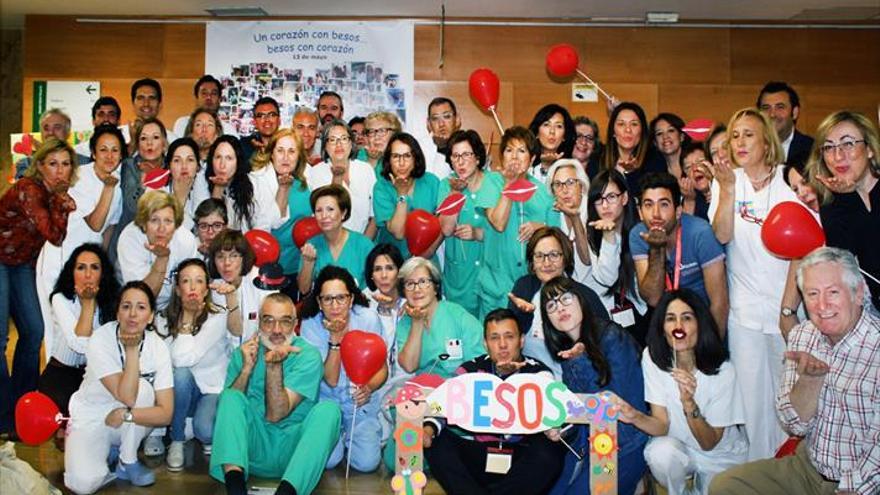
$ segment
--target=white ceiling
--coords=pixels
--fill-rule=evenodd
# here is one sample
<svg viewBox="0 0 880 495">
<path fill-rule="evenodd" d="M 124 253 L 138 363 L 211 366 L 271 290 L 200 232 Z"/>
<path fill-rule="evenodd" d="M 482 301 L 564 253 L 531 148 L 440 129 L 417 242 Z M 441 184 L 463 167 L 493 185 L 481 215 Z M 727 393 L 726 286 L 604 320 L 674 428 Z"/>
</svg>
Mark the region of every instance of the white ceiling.
<svg viewBox="0 0 880 495">
<path fill-rule="evenodd" d="M 798 21 L 806 23 L 849 21 L 880 22 L 880 0 L 660 0 L 445 0 L 447 17 L 544 19 L 563 20 L 606 19 L 630 22 L 643 19 L 648 11 L 678 11 L 682 20 Z M 442 0 L 237 0 L 115 0 L 111 2 L 104 0 L 0 0 L 2 7 L 2 26 L 7 27 L 22 26 L 24 14 L 103 16 L 205 16 L 205 9 L 223 7 L 261 7 L 271 16 L 386 16 L 416 18 L 434 18 L 439 16 Z"/>
</svg>

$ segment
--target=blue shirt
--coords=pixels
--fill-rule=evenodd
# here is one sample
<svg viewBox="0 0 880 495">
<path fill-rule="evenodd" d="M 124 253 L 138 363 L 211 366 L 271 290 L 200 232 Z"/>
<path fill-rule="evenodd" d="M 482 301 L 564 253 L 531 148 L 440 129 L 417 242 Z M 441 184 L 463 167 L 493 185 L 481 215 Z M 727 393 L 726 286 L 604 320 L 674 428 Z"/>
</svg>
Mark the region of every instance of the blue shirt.
<svg viewBox="0 0 880 495">
<path fill-rule="evenodd" d="M 702 269 L 714 263 L 723 260 L 725 256 L 723 247 L 716 238 L 710 224 L 705 220 L 686 214 L 682 214 L 679 222 L 681 227 L 682 235 L 681 244 L 682 250 L 679 288 L 691 289 L 701 296 L 707 304 L 711 303 L 705 288 Z M 648 259 L 649 246 L 640 234 L 647 231 L 645 223 L 640 223 L 631 230 L 629 236 L 630 249 L 634 260 Z M 666 271 L 671 281 L 674 279 L 675 249 L 667 250 Z"/>
</svg>

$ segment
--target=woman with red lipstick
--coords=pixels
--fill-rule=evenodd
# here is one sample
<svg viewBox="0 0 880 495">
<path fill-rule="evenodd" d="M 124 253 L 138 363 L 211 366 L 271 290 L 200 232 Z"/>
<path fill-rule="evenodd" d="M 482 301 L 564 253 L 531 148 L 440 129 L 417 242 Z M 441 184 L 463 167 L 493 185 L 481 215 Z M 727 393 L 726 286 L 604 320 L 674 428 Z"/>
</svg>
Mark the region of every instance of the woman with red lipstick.
<svg viewBox="0 0 880 495">
<path fill-rule="evenodd" d="M 115 255 L 116 242 L 123 227 L 132 221 L 136 214 L 138 201 L 147 189 L 143 181 L 144 175 L 150 172 L 164 167 L 164 161 L 167 145 L 166 128 L 160 120 L 153 118 L 147 118 L 135 126 L 135 133 L 132 140 L 134 148 L 133 154 L 124 160 L 120 168 L 122 197 L 123 203 L 119 226 L 114 233 L 114 239 L 110 244 L 111 257 Z"/>
<path fill-rule="evenodd" d="M 562 366 L 562 380 L 574 393 L 596 393 L 608 390 L 641 411 L 645 411 L 643 378 L 635 341 L 615 323 L 595 318 L 589 304 L 576 289 L 575 282 L 565 277 L 556 277 L 545 284 L 540 293 L 540 304 L 543 309 L 543 326 L 546 349 L 554 361 Z M 633 495 L 646 467 L 643 451 L 647 437 L 632 425 L 618 424 L 618 494 Z M 578 424 L 575 428 L 578 436 L 572 443 L 574 450 L 580 452 L 582 459 L 577 459 L 571 451 L 567 453 L 563 472 L 551 494 L 577 494 L 589 492 L 590 469 L 586 465 L 579 469 L 578 463 L 589 463 L 589 426 Z M 558 439 L 558 430 L 547 434 L 552 440 Z M 574 472 L 580 473 L 572 480 Z"/>
<path fill-rule="evenodd" d="M 670 113 L 660 113 L 650 122 L 649 126 L 650 130 L 649 135 L 652 137 L 654 146 L 663 156 L 665 160 L 668 172 L 678 179 L 682 179 L 683 173 L 680 162 L 682 147 L 690 142 L 689 136 L 683 132 L 685 124 L 682 118 L 677 115 Z"/>
<path fill-rule="evenodd" d="M 638 197 L 640 192 L 639 183 L 642 176 L 649 172 L 667 171 L 666 160 L 652 145 L 647 122 L 644 111 L 641 106 L 633 102 L 622 102 L 615 107 L 610 116 L 607 131 L 607 141 L 603 158 L 604 169 L 616 169 L 626 177 L 628 190 L 633 197 Z"/>
<path fill-rule="evenodd" d="M 650 414 L 638 411 L 620 399 L 620 421 L 635 426 L 652 437 L 645 448 L 645 457 L 654 477 L 673 495 L 690 493 L 686 487 L 688 478 L 693 476 L 696 489 L 705 495 L 713 476 L 729 468 L 747 461 L 748 444 L 744 430 L 740 426 L 745 422 L 743 403 L 736 387 L 736 375 L 711 313 L 701 297 L 686 288 L 665 294 L 655 310 L 648 334 L 648 346 L 642 354 L 642 367 L 645 384 L 645 397 L 650 409 Z"/>
<path fill-rule="evenodd" d="M 727 154 L 738 168 L 734 169 L 723 162 L 715 166 L 715 182 L 712 187 L 712 202 L 708 213 L 716 237 L 726 248 L 730 307 L 728 321 L 729 348 L 732 362 L 736 370 L 746 406 L 746 428 L 750 443 L 749 460 L 771 457 L 786 437 L 776 418 L 774 400 L 781 378 L 785 343 L 779 327 L 779 314 L 791 262 L 774 256 L 766 249 L 761 238 L 761 225 L 772 208 L 782 201 L 797 201 L 797 197 L 784 182 L 782 162 L 784 155 L 774 128 L 765 115 L 754 108 L 746 108 L 734 113 L 728 125 Z"/>
<path fill-rule="evenodd" d="M 574 123 L 568 111 L 563 107 L 557 104 L 548 104 L 538 110 L 528 127 L 531 132 L 536 136 L 540 145 L 540 151 L 533 159 L 530 174 L 545 184 L 548 180 L 548 172 L 551 165 L 556 161 L 563 158 L 571 158 L 575 142 L 575 128 Z"/>
<path fill-rule="evenodd" d="M 169 429 L 171 440 L 166 461 L 169 471 L 182 471 L 184 461 L 185 423 L 187 417 L 192 416 L 194 434 L 201 444 L 206 455 L 210 454 L 213 434 L 213 427 L 219 395 L 223 388 L 226 369 L 229 357 L 225 312 L 211 302 L 208 268 L 201 259 L 191 258 L 180 263 L 174 275 L 175 288 L 167 308 L 159 313 L 155 320 L 156 332 L 169 346 L 173 366 L 174 384 L 174 411 Z"/>
<path fill-rule="evenodd" d="M 861 267 L 875 279 L 865 276 L 874 306 L 880 309 L 880 284 L 876 281 L 880 276 L 880 188 L 880 138 L 877 126 L 865 116 L 856 112 L 842 111 L 828 116 L 820 125 L 816 134 L 816 145 L 813 149 L 808 167 L 808 176 L 821 194 L 820 214 L 828 245 L 849 250 L 858 257 Z"/>
</svg>

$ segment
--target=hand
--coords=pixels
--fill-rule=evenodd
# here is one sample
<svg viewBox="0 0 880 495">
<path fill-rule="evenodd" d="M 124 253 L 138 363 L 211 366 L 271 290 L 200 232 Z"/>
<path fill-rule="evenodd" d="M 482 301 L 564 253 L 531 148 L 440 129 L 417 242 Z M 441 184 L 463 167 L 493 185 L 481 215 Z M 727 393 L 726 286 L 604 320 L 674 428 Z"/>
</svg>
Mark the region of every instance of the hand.
<svg viewBox="0 0 880 495">
<path fill-rule="evenodd" d="M 453 176 L 449 176 L 448 178 L 451 190 L 461 192 L 466 188 L 468 184 L 466 180 Z"/>
<path fill-rule="evenodd" d="M 301 249 L 301 256 L 304 261 L 314 263 L 317 257 L 317 253 L 316 249 L 312 244 L 307 242 Z"/>
<path fill-rule="evenodd" d="M 680 399 L 683 405 L 687 404 L 694 406 L 694 398 L 697 385 L 697 381 L 695 377 L 691 372 L 677 368 L 671 370 L 671 374 L 678 386 L 680 395 Z"/>
<path fill-rule="evenodd" d="M 61 196 L 65 196 L 70 187 L 70 181 L 61 180 L 55 184 L 52 188 L 51 193 L 57 194 Z"/>
<path fill-rule="evenodd" d="M 569 349 L 558 352 L 559 357 L 565 360 L 569 360 L 577 357 L 585 353 L 585 347 L 582 342 L 578 342 Z"/>
<path fill-rule="evenodd" d="M 370 296 L 380 305 L 390 305 L 394 301 L 392 297 L 385 295 L 380 292 L 375 292 Z"/>
<path fill-rule="evenodd" d="M 151 253 L 160 258 L 167 257 L 170 255 L 170 249 L 165 242 L 158 242 L 154 244 L 148 242 L 144 245 Z"/>
<path fill-rule="evenodd" d="M 839 194 L 852 192 L 856 190 L 856 183 L 852 181 L 836 177 L 828 177 L 817 174 L 816 179 L 833 192 Z"/>
<path fill-rule="evenodd" d="M 615 228 L 615 221 L 608 219 L 599 219 L 588 223 L 588 225 L 592 227 L 597 230 L 604 231 L 613 231 Z"/>
<path fill-rule="evenodd" d="M 105 418 L 105 425 L 115 429 L 120 427 L 124 421 L 124 415 L 126 411 L 126 408 L 119 407 L 121 408 L 116 408 L 110 411 Z"/>
<path fill-rule="evenodd" d="M 296 354 L 302 350 L 298 347 L 287 344 L 283 344 L 276 347 L 276 348 L 265 353 L 264 357 L 264 361 L 268 364 L 280 363 L 285 360 L 288 355 L 292 353 Z"/>
<path fill-rule="evenodd" d="M 733 169 L 728 161 L 722 159 L 715 167 L 715 179 L 719 184 L 720 187 L 726 189 L 731 192 L 734 191 L 736 179 Z"/>
<path fill-rule="evenodd" d="M 208 179 L 214 186 L 218 186 L 224 188 L 230 184 L 232 177 L 228 177 L 216 175 Z"/>
<path fill-rule="evenodd" d="M 404 306 L 404 310 L 407 315 L 413 320 L 423 320 L 427 318 L 427 308 L 419 307 L 415 307 L 407 303 Z"/>
<path fill-rule="evenodd" d="M 705 191 L 700 192 L 708 192 L 711 188 L 711 184 L 715 176 L 715 171 L 714 166 L 709 160 L 703 160 L 691 168 L 689 176 L 693 180 L 698 172 L 701 174 L 707 179 Z"/>
<path fill-rule="evenodd" d="M 258 138 L 251 139 L 250 143 L 253 148 L 257 151 L 263 151 L 265 147 L 266 143 L 262 141 L 262 137 Z"/>
<path fill-rule="evenodd" d="M 58 205 L 65 211 L 72 211 L 76 210 L 77 206 L 75 201 L 67 192 L 66 185 L 64 191 L 55 191 L 59 199 Z"/>
<path fill-rule="evenodd" d="M 119 340 L 122 345 L 125 349 L 138 348 L 143 338 L 143 332 L 132 333 L 121 331 L 119 334 Z"/>
<path fill-rule="evenodd" d="M 316 165 L 322 162 L 323 162 L 323 160 L 320 155 L 310 155 L 307 160 L 310 165 Z"/>
<path fill-rule="evenodd" d="M 453 235 L 456 237 L 463 240 L 475 240 L 475 229 L 472 225 L 468 224 L 460 224 L 456 226 Z"/>
<path fill-rule="evenodd" d="M 508 293 L 508 298 L 514 305 L 518 309 L 523 312 L 528 313 L 533 313 L 535 310 L 535 306 L 531 303 L 523 299 L 518 297 L 511 292 Z"/>
<path fill-rule="evenodd" d="M 624 423 L 631 424 L 637 419 L 640 414 L 640 412 L 624 400 L 615 394 L 612 397 L 612 403 L 618 407 L 619 411 L 618 419 Z"/>
<path fill-rule="evenodd" d="M 696 195 L 696 191 L 694 182 L 689 176 L 683 176 L 679 179 L 679 183 L 682 196 L 686 199 L 695 199 Z"/>
<path fill-rule="evenodd" d="M 552 429 L 545 430 L 544 434 L 549 440 L 554 442 L 558 442 L 562 439 L 561 430 L 560 428 L 550 428 Z"/>
<path fill-rule="evenodd" d="M 531 238 L 535 231 L 543 225 L 542 223 L 531 221 L 533 222 L 526 222 L 520 225 L 518 232 L 518 240 L 521 242 L 527 242 Z"/>
<path fill-rule="evenodd" d="M 247 341 L 241 345 L 241 350 L 243 358 L 243 370 L 252 371 L 255 365 L 259 347 L 259 332 L 257 332 Z"/>
<path fill-rule="evenodd" d="M 98 287 L 93 283 L 86 283 L 88 284 L 77 285 L 76 284 L 74 288 L 76 293 L 80 300 L 94 300 L 98 292 Z"/>
<path fill-rule="evenodd" d="M 339 344 L 347 331 L 349 325 L 348 318 L 338 318 L 333 320 L 323 319 L 322 323 L 325 328 L 330 334 L 330 343 L 335 344 Z"/>
<path fill-rule="evenodd" d="M 118 178 L 112 174 L 108 174 L 108 175 L 100 179 L 103 184 L 108 187 L 115 187 L 119 182 L 119 178 Z"/>
<path fill-rule="evenodd" d="M 621 156 L 618 160 L 616 164 L 616 168 L 622 173 L 626 173 L 635 169 L 637 165 L 637 161 L 635 157 L 626 155 L 628 156 Z"/>
<path fill-rule="evenodd" d="M 619 101 L 616 97 L 612 96 L 610 99 L 606 99 L 606 110 L 608 115 L 610 116 L 613 112 L 616 107 L 620 104 L 620 99 Z"/>
<path fill-rule="evenodd" d="M 293 182 L 294 178 L 292 173 L 281 173 L 277 175 L 277 181 L 279 188 L 284 189 L 289 189 Z"/>
<path fill-rule="evenodd" d="M 564 156 L 561 152 L 557 153 L 553 152 L 542 152 L 540 159 L 542 163 L 549 163 L 551 164 Z"/>
<path fill-rule="evenodd" d="M 434 425 L 429 423 L 424 425 L 423 426 L 423 448 L 427 449 L 431 447 L 434 438 L 436 434 L 436 430 Z"/>
<path fill-rule="evenodd" d="M 651 228 L 650 230 L 640 233 L 640 235 L 647 243 L 652 248 L 658 248 L 665 247 L 668 241 L 668 234 L 661 228 Z"/>
<path fill-rule="evenodd" d="M 571 207 L 566 205 L 557 199 L 554 204 L 554 209 L 575 220 L 579 220 L 580 211 L 578 207 Z"/>
<path fill-rule="evenodd" d="M 496 370 L 502 374 L 507 375 L 517 372 L 527 364 L 525 362 L 507 361 L 495 363 Z"/>
<path fill-rule="evenodd" d="M 402 177 L 391 175 L 391 181 L 393 186 L 399 195 L 407 195 L 411 189 L 414 180 L 410 177 Z"/>
<path fill-rule="evenodd" d="M 823 377 L 830 371 L 829 365 L 808 353 L 803 351 L 788 351 L 784 353 L 784 357 L 795 362 L 798 375 L 816 378 Z"/>
<path fill-rule="evenodd" d="M 223 280 L 218 280 L 209 284 L 209 288 L 218 294 L 225 296 L 230 294 L 234 294 L 236 290 L 237 290 L 235 286 Z"/>
<path fill-rule="evenodd" d="M 357 407 L 361 407 L 369 401 L 371 396 L 371 392 L 369 388 L 365 385 L 363 386 L 354 386 L 352 390 L 352 397 Z"/>
</svg>

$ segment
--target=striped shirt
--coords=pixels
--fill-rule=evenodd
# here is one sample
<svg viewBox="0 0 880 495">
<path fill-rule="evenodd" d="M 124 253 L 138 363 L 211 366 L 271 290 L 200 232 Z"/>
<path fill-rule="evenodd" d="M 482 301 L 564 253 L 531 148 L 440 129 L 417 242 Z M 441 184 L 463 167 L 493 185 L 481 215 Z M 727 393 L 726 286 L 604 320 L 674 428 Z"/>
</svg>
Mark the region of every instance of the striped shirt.
<svg viewBox="0 0 880 495">
<path fill-rule="evenodd" d="M 791 433 L 806 436 L 811 461 L 818 472 L 828 479 L 839 480 L 838 490 L 867 494 L 880 493 L 880 317 L 868 310 L 863 310 L 857 324 L 841 341 L 834 345 L 808 320 L 794 328 L 789 339 L 788 350 L 806 352 L 828 364 L 830 368 L 819 394 L 817 411 L 812 419 L 804 421 L 799 417 L 790 400 L 791 391 L 797 380 L 796 363 L 790 359 L 786 363 L 782 384 L 777 397 L 777 409 L 779 418 Z"/>
</svg>

